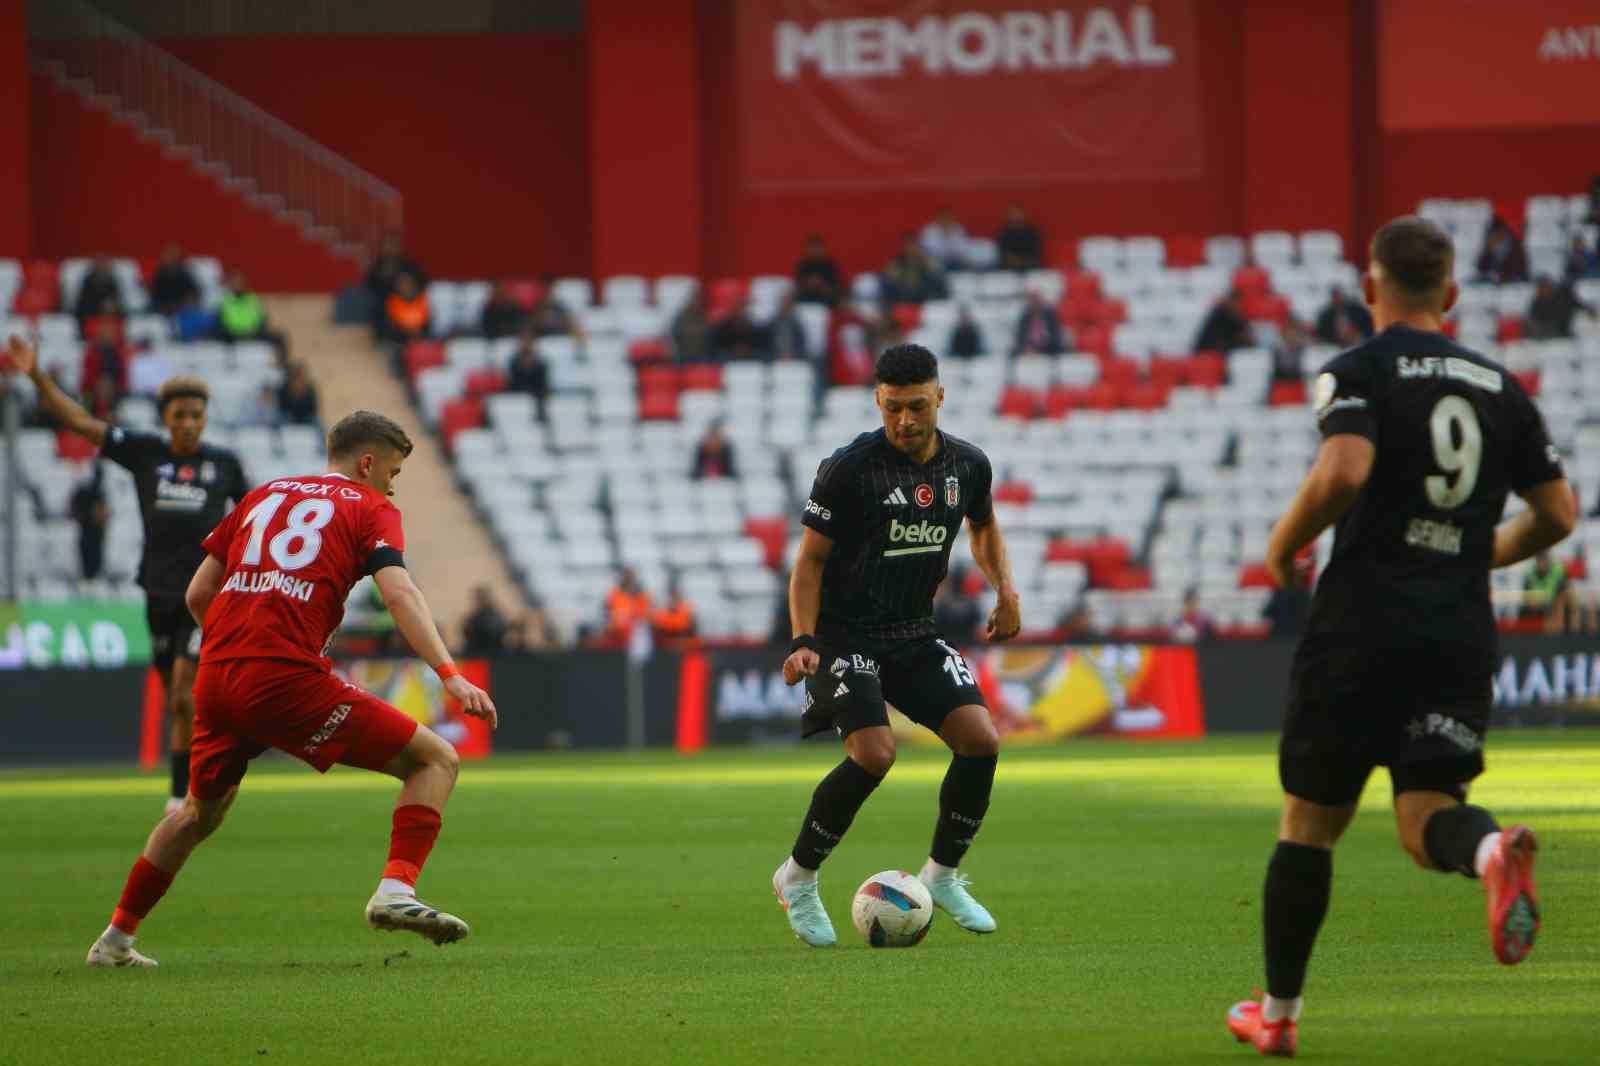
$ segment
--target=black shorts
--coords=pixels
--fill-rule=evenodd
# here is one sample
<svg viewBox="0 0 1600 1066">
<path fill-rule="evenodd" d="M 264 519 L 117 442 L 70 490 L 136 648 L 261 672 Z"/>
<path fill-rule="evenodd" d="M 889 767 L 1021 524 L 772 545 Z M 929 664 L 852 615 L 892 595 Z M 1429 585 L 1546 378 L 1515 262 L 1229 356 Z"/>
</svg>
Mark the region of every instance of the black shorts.
<svg viewBox="0 0 1600 1066">
<path fill-rule="evenodd" d="M 1483 747 L 1491 712 L 1493 679 L 1475 654 L 1464 662 L 1413 655 L 1384 654 L 1354 648 L 1302 649 L 1296 653 L 1279 755 L 1280 780 L 1286 793 L 1320 804 L 1339 807 L 1357 802 L 1374 767 L 1388 766 L 1394 795 L 1419 790 L 1443 792 L 1464 800 L 1468 783 L 1484 771 Z"/>
<path fill-rule="evenodd" d="M 965 705 L 987 706 L 974 674 L 961 654 L 937 636 L 885 643 L 855 640 L 819 642 L 820 667 L 817 673 L 806 680 L 805 708 L 802 717 L 802 734 L 807 737 L 831 728 L 842 738 L 860 729 L 889 725 L 887 703 L 919 724 L 937 733 L 948 714 Z"/>
<path fill-rule="evenodd" d="M 178 655 L 198 663 L 201 643 L 200 629 L 182 598 L 148 597 L 146 609 L 147 623 L 151 639 L 152 661 L 159 671 L 167 672 Z"/>
</svg>

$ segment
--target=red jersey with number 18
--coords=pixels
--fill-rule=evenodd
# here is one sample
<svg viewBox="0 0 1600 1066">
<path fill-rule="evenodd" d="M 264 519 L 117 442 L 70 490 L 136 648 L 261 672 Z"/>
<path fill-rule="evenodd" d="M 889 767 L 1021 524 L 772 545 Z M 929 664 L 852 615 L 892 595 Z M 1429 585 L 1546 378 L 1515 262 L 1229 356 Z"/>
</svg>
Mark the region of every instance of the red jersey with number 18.
<svg viewBox="0 0 1600 1066">
<path fill-rule="evenodd" d="M 256 658 L 301 662 L 328 670 L 327 643 L 342 620 L 344 604 L 351 588 L 364 576 L 390 565 L 403 565 L 404 540 L 399 510 L 380 492 L 337 474 L 277 479 L 252 490 L 204 541 L 205 551 L 225 565 L 224 583 L 203 619 L 202 663 Z"/>
</svg>

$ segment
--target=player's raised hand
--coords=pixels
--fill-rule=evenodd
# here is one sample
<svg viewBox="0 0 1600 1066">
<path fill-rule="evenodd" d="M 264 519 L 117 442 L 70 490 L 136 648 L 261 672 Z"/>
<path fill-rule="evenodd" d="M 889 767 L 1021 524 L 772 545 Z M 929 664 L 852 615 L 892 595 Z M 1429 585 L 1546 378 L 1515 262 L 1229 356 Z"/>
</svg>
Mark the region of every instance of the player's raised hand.
<svg viewBox="0 0 1600 1066">
<path fill-rule="evenodd" d="M 820 666 L 820 656 L 814 649 L 800 648 L 791 654 L 786 660 L 783 666 L 783 674 L 785 683 L 792 686 L 808 676 L 814 675 Z"/>
<path fill-rule="evenodd" d="M 444 688 L 449 695 L 458 701 L 466 714 L 487 720 L 492 729 L 497 727 L 497 710 L 488 693 L 458 675 L 444 681 Z"/>
<path fill-rule="evenodd" d="M 1019 599 L 1015 593 L 1001 595 L 987 622 L 987 636 L 991 642 L 1000 642 L 1010 640 L 1018 634 L 1021 624 Z"/>
<path fill-rule="evenodd" d="M 33 346 L 18 336 L 14 335 L 9 338 L 5 353 L 6 357 L 5 366 L 19 374 L 30 375 L 37 364 L 37 353 Z"/>
</svg>

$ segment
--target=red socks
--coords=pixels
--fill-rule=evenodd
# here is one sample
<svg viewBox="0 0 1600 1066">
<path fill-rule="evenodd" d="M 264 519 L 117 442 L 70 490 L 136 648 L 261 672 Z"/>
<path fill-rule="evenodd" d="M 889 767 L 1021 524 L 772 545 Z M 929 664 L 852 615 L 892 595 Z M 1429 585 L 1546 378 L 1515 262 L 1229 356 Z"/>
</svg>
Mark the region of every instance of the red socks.
<svg viewBox="0 0 1600 1066">
<path fill-rule="evenodd" d="M 442 819 L 441 813 L 425 805 L 407 805 L 395 808 L 393 815 L 393 827 L 388 861 L 383 872 L 383 878 L 399 880 L 413 887 L 433 847 L 441 827 Z"/>
<path fill-rule="evenodd" d="M 114 912 L 111 924 L 126 934 L 133 935 L 142 919 L 157 905 L 172 883 L 174 876 L 156 867 L 141 855 L 132 868 L 117 907 Z"/>
</svg>

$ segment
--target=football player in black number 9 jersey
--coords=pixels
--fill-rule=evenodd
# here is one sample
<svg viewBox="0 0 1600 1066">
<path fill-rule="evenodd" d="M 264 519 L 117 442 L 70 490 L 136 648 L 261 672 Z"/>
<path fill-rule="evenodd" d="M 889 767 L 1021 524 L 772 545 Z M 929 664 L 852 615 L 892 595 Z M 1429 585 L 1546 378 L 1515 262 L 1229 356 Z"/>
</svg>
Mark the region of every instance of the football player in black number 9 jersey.
<svg viewBox="0 0 1600 1066">
<path fill-rule="evenodd" d="M 1483 879 L 1493 951 L 1501 963 L 1518 963 L 1531 950 L 1540 919 L 1533 879 L 1534 834 L 1522 825 L 1501 830 L 1488 811 L 1466 802 L 1468 785 L 1483 769 L 1483 742 L 1489 719 L 1498 640 L 1490 600 L 1489 570 L 1518 563 L 1566 538 L 1576 523 L 1576 502 L 1540 414 L 1516 378 L 1484 356 L 1456 345 L 1441 332 L 1443 319 L 1457 297 L 1452 240 L 1438 225 L 1404 216 L 1383 227 L 1373 240 L 1364 290 L 1379 333 L 1333 360 L 1315 382 L 1313 405 L 1324 440 L 1313 468 L 1269 540 L 1267 567 L 1279 584 L 1288 581 L 1295 557 L 1331 525 L 1336 528 L 1331 558 L 1316 588 L 1307 629 L 1296 652 L 1278 760 L 1286 802 L 1264 886 L 1265 1000 L 1237 1003 L 1227 1019 L 1234 1035 L 1266 1054 L 1293 1055 L 1306 967 L 1330 898 L 1333 848 L 1353 817 L 1367 778 L 1376 765 L 1389 768 L 1401 844 L 1421 868 Z M 1506 498 L 1513 491 L 1527 501 L 1529 510 L 1501 524 Z"/>
<path fill-rule="evenodd" d="M 895 740 L 887 715 L 887 703 L 940 736 L 954 754 L 939 795 L 940 810 L 928 861 L 920 874 L 934 902 L 969 932 L 991 933 L 996 922 L 970 894 L 958 868 L 987 811 L 1000 743 L 974 675 L 961 653 L 944 641 L 933 625 L 932 602 L 963 521 L 970 527 L 973 557 L 1000 597 L 987 627 L 991 640 L 1008 640 L 1021 628 L 1018 600 L 991 498 L 992 467 L 982 450 L 937 429 L 937 412 L 944 398 L 934 355 L 923 347 L 907 344 L 887 349 L 876 362 L 877 398 L 884 428 L 862 435 L 822 463 L 802 516 L 803 538 L 790 583 L 790 614 L 794 638 L 783 672 L 787 683 L 806 682 L 803 728 L 807 736 L 832 727 L 842 738 L 847 756 L 816 788 L 792 853 L 774 875 L 774 889 L 796 935 L 811 946 L 829 946 L 837 938 L 818 894 L 817 870 L 895 761 Z"/>
<path fill-rule="evenodd" d="M 153 662 L 162 677 L 168 713 L 171 754 L 169 809 L 181 803 L 188 789 L 193 710 L 191 691 L 199 656 L 200 632 L 184 601 L 187 586 L 205 555 L 201 542 L 249 489 L 240 461 L 234 452 L 202 443 L 209 393 L 204 380 L 178 376 L 165 382 L 157 395 L 161 416 L 171 439 L 105 423 L 67 396 L 40 367 L 33 347 L 13 336 L 9 344 L 9 359 L 17 371 L 28 374 L 38 390 L 41 406 L 65 428 L 102 447 L 101 455 L 133 473 L 140 503 L 145 539 L 138 578 L 145 592 Z"/>
</svg>

